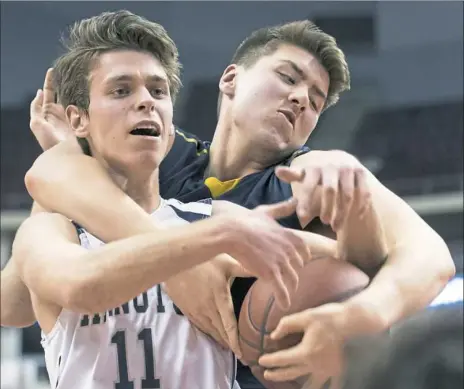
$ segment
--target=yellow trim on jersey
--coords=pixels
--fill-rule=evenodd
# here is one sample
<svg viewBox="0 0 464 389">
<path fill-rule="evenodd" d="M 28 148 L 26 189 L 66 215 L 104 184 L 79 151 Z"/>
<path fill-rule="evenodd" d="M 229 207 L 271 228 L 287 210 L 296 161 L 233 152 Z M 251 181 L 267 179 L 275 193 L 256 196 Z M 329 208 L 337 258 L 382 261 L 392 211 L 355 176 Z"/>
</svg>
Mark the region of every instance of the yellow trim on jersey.
<svg viewBox="0 0 464 389">
<path fill-rule="evenodd" d="M 198 141 L 194 138 L 190 138 L 188 137 L 184 134 L 178 130 L 176 128 L 176 133 L 184 138 L 184 140 L 190 143 L 194 143 L 197 145 L 198 145 Z M 208 153 L 208 151 L 206 148 L 197 153 L 197 156 Z"/>
<path fill-rule="evenodd" d="M 224 182 L 214 177 L 210 177 L 206 179 L 205 179 L 204 183 L 209 189 L 214 199 L 225 193 L 231 190 L 235 187 L 237 186 L 240 181 L 240 178 L 236 179 L 225 181 Z"/>
</svg>

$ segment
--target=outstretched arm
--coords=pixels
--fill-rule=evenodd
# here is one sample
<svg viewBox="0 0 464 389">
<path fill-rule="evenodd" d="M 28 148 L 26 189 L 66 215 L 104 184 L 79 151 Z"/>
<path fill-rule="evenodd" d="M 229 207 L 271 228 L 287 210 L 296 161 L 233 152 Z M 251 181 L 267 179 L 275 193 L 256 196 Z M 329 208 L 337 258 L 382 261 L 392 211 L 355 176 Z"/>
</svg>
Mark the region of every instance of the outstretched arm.
<svg viewBox="0 0 464 389">
<path fill-rule="evenodd" d="M 66 218 L 60 215 L 43 213 L 33 216 L 24 222 L 18 231 L 13 247 L 13 259 L 18 267 L 19 273 L 27 287 L 40 298 L 71 310 L 84 313 L 101 312 L 124 303 L 153 286 L 166 280 L 171 276 L 209 259 L 223 251 L 223 239 L 229 230 L 218 217 L 169 231 L 141 235 L 108 244 L 93 250 L 87 250 L 80 246 L 75 228 Z"/>
<path fill-rule="evenodd" d="M 274 282 L 277 300 L 284 305 L 289 306 L 289 293 L 298 282 L 297 271 L 303 264 L 307 250 L 303 240 L 278 225 L 272 218 L 283 211 L 286 216 L 295 210 L 291 203 L 285 202 L 263 208 L 259 211 L 248 211 L 248 217 L 244 220 L 229 216 L 217 216 L 177 228 L 153 232 L 117 241 L 89 251 L 80 246 L 75 228 L 67 218 L 57 214 L 43 213 L 33 216 L 25 221 L 18 231 L 13 246 L 13 257 L 17 264 L 21 277 L 29 289 L 44 300 L 78 312 L 100 312 L 122 304 L 155 285 L 165 281 L 174 275 L 224 253 L 230 254 L 255 276 Z"/>
<path fill-rule="evenodd" d="M 380 183 L 370 172 L 366 172 L 372 193 L 372 200 L 383 226 L 388 252 L 388 257 L 367 289 L 351 299 L 346 304 L 347 310 L 352 312 L 352 317 L 358 316 L 359 323 L 353 324 L 353 328 L 347 328 L 348 335 L 352 332 L 356 335 L 358 331 L 362 333 L 377 332 L 388 328 L 400 320 L 428 306 L 440 292 L 455 273 L 455 266 L 449 250 L 444 240 L 413 211 L 410 206 Z"/>
<path fill-rule="evenodd" d="M 367 289 L 346 303 L 346 307 L 358 313 L 349 316 L 360 322 L 352 325 L 362 333 L 363 329 L 376 332 L 387 328 L 399 320 L 428 305 L 437 295 L 454 273 L 454 265 L 449 251 L 443 239 L 429 226 L 401 199 L 384 186 L 354 157 L 343 151 L 312 151 L 295 159 L 292 168 L 304 169 L 303 179 L 293 184 L 294 192 L 300 203 L 307 204 L 309 209 L 313 199 L 313 216 L 320 215 L 322 221 L 331 225 L 337 234 L 340 255 L 369 273 L 378 272 Z"/>
</svg>

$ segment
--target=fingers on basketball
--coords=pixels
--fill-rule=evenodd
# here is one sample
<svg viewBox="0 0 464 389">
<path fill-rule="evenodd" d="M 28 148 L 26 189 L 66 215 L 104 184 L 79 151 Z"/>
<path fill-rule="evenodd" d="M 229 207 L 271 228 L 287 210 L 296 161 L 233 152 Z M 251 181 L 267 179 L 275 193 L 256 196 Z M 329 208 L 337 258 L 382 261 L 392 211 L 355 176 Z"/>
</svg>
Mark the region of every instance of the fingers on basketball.
<svg viewBox="0 0 464 389">
<path fill-rule="evenodd" d="M 288 288 L 283 279 L 282 274 L 280 268 L 276 268 L 273 272 L 273 282 L 275 290 L 275 299 L 277 304 L 283 309 L 287 309 L 291 304 L 290 295 Z"/>
<path fill-rule="evenodd" d="M 222 293 L 220 297 L 217 305 L 219 310 L 219 315 L 220 315 L 228 344 L 233 353 L 240 359 L 242 358 L 242 354 L 239 340 L 237 324 L 235 316 L 233 303 L 231 295 L 227 292 L 228 293 Z"/>
</svg>

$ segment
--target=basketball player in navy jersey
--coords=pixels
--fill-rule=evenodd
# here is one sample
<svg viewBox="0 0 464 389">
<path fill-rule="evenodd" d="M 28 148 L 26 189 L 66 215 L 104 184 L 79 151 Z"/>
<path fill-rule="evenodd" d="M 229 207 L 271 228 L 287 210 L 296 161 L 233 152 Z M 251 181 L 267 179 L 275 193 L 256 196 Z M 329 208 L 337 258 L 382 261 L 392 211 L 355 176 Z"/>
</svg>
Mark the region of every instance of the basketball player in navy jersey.
<svg viewBox="0 0 464 389">
<path fill-rule="evenodd" d="M 353 157 L 341 151 L 310 151 L 302 146 L 313 130 L 321 113 L 337 101 L 339 94 L 349 86 L 349 74 L 343 54 L 330 36 L 319 31 L 310 22 L 305 21 L 259 30 L 248 37 L 239 48 L 220 80 L 221 100 L 218 123 L 211 145 L 179 130 L 171 151 L 161 165 L 160 174 L 161 193 L 185 199 L 199 199 L 207 194 L 239 203 L 247 207 L 295 196 L 299 205 L 296 214 L 281 221 L 283 225 L 298 229 L 304 228 L 317 215 L 341 237 L 348 233 L 356 236 L 360 248 L 358 265 L 368 271 L 382 266 L 368 289 L 344 303 L 322 307 L 293 318 L 300 327 L 307 329 L 306 338 L 314 343 L 302 343 L 298 353 L 288 350 L 298 368 L 285 373 L 285 379 L 304 374 L 313 361 L 331 367 L 329 362 L 337 359 L 345 339 L 360 333 L 379 332 L 416 310 L 427 305 L 455 272 L 451 257 L 444 241 L 400 199 L 383 186 Z M 72 218 L 109 241 L 147 231 L 151 228 L 145 214 L 108 180 L 92 159 L 84 157 L 71 140 L 41 155 L 29 175 L 27 182 L 29 191 L 37 201 Z M 180 292 L 181 286 L 205 285 L 204 279 L 211 280 L 201 292 L 206 296 L 215 296 L 230 280 L 206 265 L 177 276 L 177 288 L 173 286 L 169 292 L 184 313 L 205 332 L 233 334 L 236 330 L 235 322 L 224 325 L 213 303 L 209 309 Z M 348 216 L 366 214 L 366 209 L 379 213 L 387 240 L 388 258 L 385 262 L 362 256 L 362 246 L 373 236 L 362 232 L 362 218 Z M 45 116 L 35 132 L 42 145 L 46 143 L 43 137 L 53 137 L 53 127 Z M 273 167 L 277 165 L 288 166 L 280 173 L 296 180 L 290 185 L 279 180 Z M 283 380 L 281 369 L 275 368 L 269 378 Z M 223 301 L 215 297 L 208 300 L 220 305 Z M 315 322 L 331 323 L 323 326 L 310 325 Z M 419 271 L 423 276 L 420 281 L 416 278 Z"/>
</svg>

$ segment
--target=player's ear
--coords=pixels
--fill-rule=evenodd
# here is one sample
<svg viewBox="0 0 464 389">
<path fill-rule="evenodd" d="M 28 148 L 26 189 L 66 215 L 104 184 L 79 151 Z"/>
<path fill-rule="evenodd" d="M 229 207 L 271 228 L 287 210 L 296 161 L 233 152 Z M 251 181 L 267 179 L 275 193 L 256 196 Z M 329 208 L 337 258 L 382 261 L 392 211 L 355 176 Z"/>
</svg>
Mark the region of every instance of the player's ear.
<svg viewBox="0 0 464 389">
<path fill-rule="evenodd" d="M 84 138 L 89 135 L 88 128 L 88 115 L 77 107 L 78 106 L 70 105 L 65 110 L 67 120 L 71 128 L 77 137 Z"/>
<path fill-rule="evenodd" d="M 238 66 L 235 64 L 230 64 L 225 70 L 222 75 L 220 79 L 219 86 L 220 91 L 225 95 L 230 96 L 228 97 L 233 97 L 234 93 L 235 93 L 236 81 L 238 73 Z"/>
</svg>

